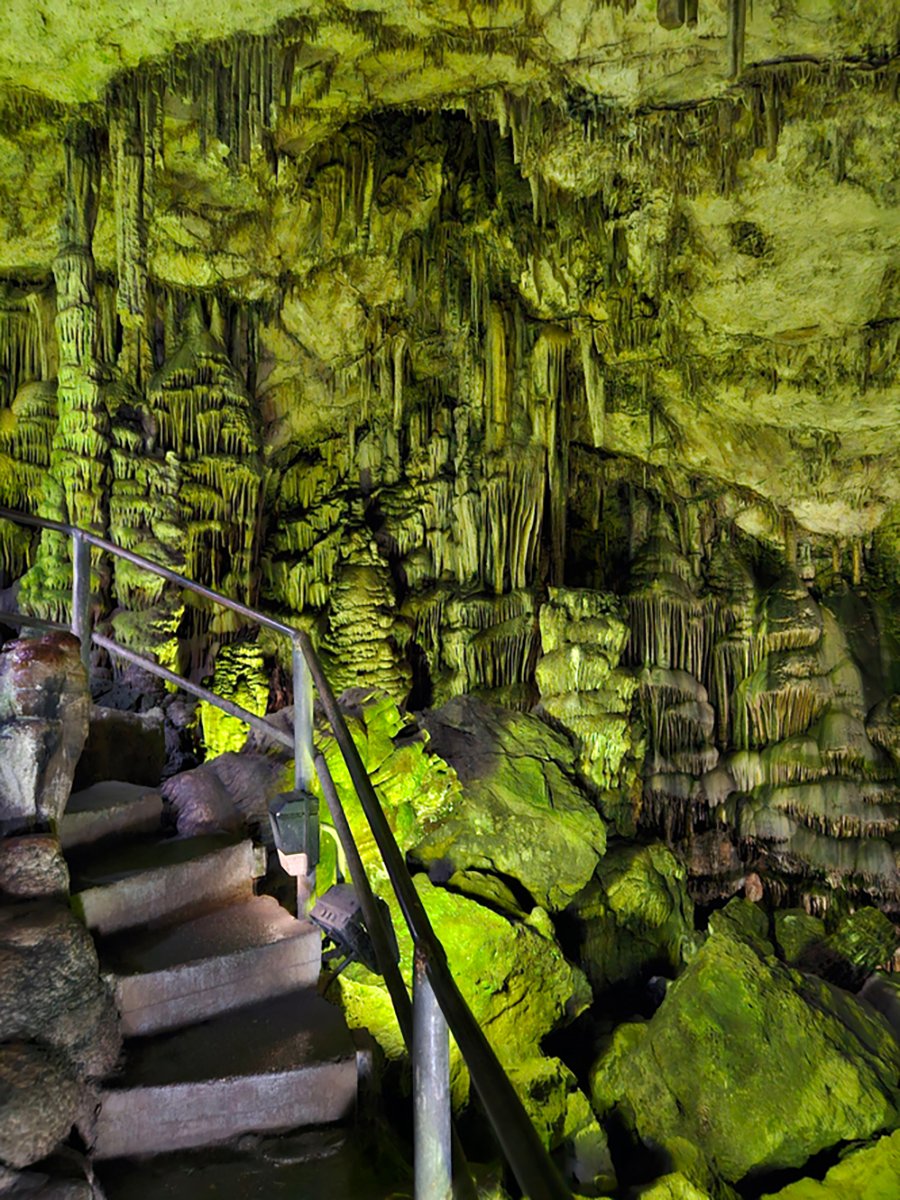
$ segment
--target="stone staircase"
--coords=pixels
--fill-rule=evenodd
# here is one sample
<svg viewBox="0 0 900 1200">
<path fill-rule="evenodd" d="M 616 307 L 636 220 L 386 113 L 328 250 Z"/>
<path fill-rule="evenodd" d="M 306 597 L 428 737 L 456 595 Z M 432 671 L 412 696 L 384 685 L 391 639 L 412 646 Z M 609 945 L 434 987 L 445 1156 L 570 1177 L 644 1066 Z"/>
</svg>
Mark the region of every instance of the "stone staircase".
<svg viewBox="0 0 900 1200">
<path fill-rule="evenodd" d="M 126 1038 L 123 1069 L 101 1087 L 93 1158 L 101 1160 L 164 1154 L 225 1143 L 240 1136 L 348 1121 L 355 1113 L 359 1070 L 367 1070 L 339 1011 L 315 993 L 320 965 L 320 933 L 310 922 L 294 918 L 271 897 L 255 894 L 255 880 L 265 873 L 265 853 L 250 842 L 222 835 L 178 839 L 161 836 L 162 799 L 156 790 L 109 781 L 72 795 L 59 828 L 71 875 L 72 904 L 94 935 L 102 967 L 114 988 Z"/>
</svg>

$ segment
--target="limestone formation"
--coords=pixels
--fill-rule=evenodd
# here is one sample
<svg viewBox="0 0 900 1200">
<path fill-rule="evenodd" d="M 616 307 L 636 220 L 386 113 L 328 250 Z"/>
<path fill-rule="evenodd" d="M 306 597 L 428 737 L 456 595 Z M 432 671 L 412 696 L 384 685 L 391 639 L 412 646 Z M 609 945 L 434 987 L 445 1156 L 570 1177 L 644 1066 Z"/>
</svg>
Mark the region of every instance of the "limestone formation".
<svg viewBox="0 0 900 1200">
<path fill-rule="evenodd" d="M 731 1183 L 892 1127 L 898 1064 L 879 1020 L 837 986 L 883 995 L 900 916 L 900 283 L 897 225 L 899 111 L 896 0 L 578 2 L 197 2 L 7 0 L 0 24 L 0 505 L 84 525 L 149 559 L 304 629 L 347 707 L 351 732 L 419 885 L 453 945 L 480 1017 L 513 1044 L 515 1010 L 524 1019 L 522 1086 L 547 1141 L 586 1142 L 584 1190 L 608 1190 L 603 1135 L 555 1055 L 539 1057 L 539 1040 L 588 997 L 561 953 L 581 954 L 599 1003 L 577 1029 L 591 1045 L 607 998 L 627 1007 L 655 974 L 671 981 L 648 1024 L 620 1026 L 594 1080 L 623 1194 L 732 1200 Z M 103 633 L 261 714 L 292 702 L 288 643 L 134 565 L 91 552 L 91 614 Z M 73 641 L 20 639 L 0 652 L 0 831 L 31 835 L 59 819 L 87 726 L 87 694 Z M 265 800 L 290 782 L 289 759 L 204 706 L 198 716 L 160 691 L 171 772 L 209 759 L 165 787 L 180 832 L 266 826 Z M 68 539 L 0 521 L 0 590 L 7 605 L 68 625 L 72 574 Z M 334 740 L 317 713 L 316 734 L 378 889 L 385 874 Z M 55 886 L 58 862 L 41 848 L 35 881 L 24 836 L 4 855 L 10 892 Z M 357 971 L 344 985 L 345 1003 L 387 1030 L 384 993 Z M 656 1181 L 624 1164 L 631 1134 L 666 1146 Z M 93 653 L 107 697 L 140 708 L 121 663 Z M 879 1177 L 888 1140 L 837 1165 Z M 799 1058 L 811 1062 L 807 1090 L 782 1075 Z M 503 950 L 485 963 L 479 921 Z M 330 880 L 337 865 L 327 841 L 319 876 Z"/>
</svg>

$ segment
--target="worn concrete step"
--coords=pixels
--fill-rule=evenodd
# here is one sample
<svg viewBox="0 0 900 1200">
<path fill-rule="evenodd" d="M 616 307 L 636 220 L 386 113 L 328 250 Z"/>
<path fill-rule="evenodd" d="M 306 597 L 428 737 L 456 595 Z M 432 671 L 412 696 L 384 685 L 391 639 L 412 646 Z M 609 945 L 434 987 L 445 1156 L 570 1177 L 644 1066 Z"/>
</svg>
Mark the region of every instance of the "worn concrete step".
<svg viewBox="0 0 900 1200">
<path fill-rule="evenodd" d="M 112 975 L 125 1036 L 145 1035 L 177 1027 L 289 991 L 316 985 L 321 965 L 321 933 L 311 922 L 294 918 L 270 896 L 259 896 L 158 930 L 120 933 L 99 943 L 102 969 Z"/>
<path fill-rule="evenodd" d="M 222 1143 L 246 1132 L 267 1132 L 342 1121 L 354 1115 L 357 1092 L 357 1050 L 340 1012 L 309 988 L 257 1004 L 170 1034 L 126 1043 L 126 1066 L 122 1077 L 101 1091 L 93 1156 L 100 1159 L 150 1155 Z"/>
<path fill-rule="evenodd" d="M 71 795 L 59 825 L 58 833 L 64 850 L 100 842 L 107 838 L 160 831 L 163 806 L 161 794 L 156 789 L 118 781 L 104 781 Z"/>
<path fill-rule="evenodd" d="M 150 839 L 108 848 L 101 847 L 86 855 L 68 855 L 72 887 L 72 904 L 89 928 L 102 935 L 131 927 L 159 925 L 253 896 L 253 880 L 265 873 L 265 851 L 248 840 L 237 842 L 225 834 L 182 839 Z"/>
<path fill-rule="evenodd" d="M 140 1159 L 119 1159 L 98 1164 L 97 1175 L 106 1200 L 232 1200 L 273 1200 L 293 1197 L 304 1200 L 385 1200 L 386 1196 L 410 1194 L 413 1175 L 396 1152 L 386 1151 L 383 1142 L 343 1127 L 330 1126 L 288 1134 L 243 1139 L 239 1148 L 226 1146 Z"/>
</svg>

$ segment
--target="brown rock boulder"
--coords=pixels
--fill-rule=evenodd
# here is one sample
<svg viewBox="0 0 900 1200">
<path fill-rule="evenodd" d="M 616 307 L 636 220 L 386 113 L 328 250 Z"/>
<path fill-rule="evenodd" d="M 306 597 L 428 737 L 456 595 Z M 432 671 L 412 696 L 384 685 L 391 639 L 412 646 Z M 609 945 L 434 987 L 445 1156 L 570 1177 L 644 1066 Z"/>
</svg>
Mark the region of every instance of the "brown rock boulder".
<svg viewBox="0 0 900 1200">
<path fill-rule="evenodd" d="M 0 891 L 9 897 L 33 899 L 50 896 L 67 896 L 69 889 L 69 872 L 57 838 L 47 833 L 5 838 L 0 843 Z"/>
<path fill-rule="evenodd" d="M 6 644 L 0 651 L 0 833 L 55 824 L 61 815 L 70 794 L 75 768 L 87 738 L 90 703 L 88 683 L 77 639 L 66 633 L 51 633 L 38 638 L 22 638 Z"/>
<path fill-rule="evenodd" d="M 115 1064 L 121 1044 L 117 1016 L 112 997 L 100 976 L 96 951 L 90 934 L 65 905 L 49 900 L 0 907 L 0 1041 L 25 1041 L 36 1040 L 61 1052 L 75 1076 L 104 1076 Z"/>
<path fill-rule="evenodd" d="M 0 1161 L 17 1168 L 25 1167 L 48 1155 L 83 1115 L 87 1092 L 60 1055 L 43 1047 L 23 1042 L 11 1042 L 0 1046 Z"/>
</svg>

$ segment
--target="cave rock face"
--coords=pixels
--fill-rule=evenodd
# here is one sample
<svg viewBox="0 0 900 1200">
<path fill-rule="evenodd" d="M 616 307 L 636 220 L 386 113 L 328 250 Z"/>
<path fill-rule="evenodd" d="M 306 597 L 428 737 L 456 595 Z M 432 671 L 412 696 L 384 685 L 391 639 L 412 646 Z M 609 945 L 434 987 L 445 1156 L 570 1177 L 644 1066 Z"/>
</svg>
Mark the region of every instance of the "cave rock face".
<svg viewBox="0 0 900 1200">
<path fill-rule="evenodd" d="M 589 880 L 607 843 L 604 823 L 576 778 L 576 750 L 566 737 L 553 731 L 536 717 L 509 712 L 470 697 L 460 697 L 420 718 L 430 737 L 430 748 L 454 768 L 464 791 L 460 813 L 449 816 L 415 848 L 414 855 L 434 871 L 486 871 L 515 880 L 539 905 L 552 911 L 562 908 Z"/>
<path fill-rule="evenodd" d="M 78 642 L 71 635 L 53 635 L 10 642 L 0 652 L 0 826 L 5 832 L 58 822 L 68 800 L 76 766 L 88 734 L 90 699 Z"/>
<path fill-rule="evenodd" d="M 843 991 L 782 965 L 765 936 L 766 919 L 746 901 L 732 901 L 680 978 L 670 986 L 664 1002 L 648 1023 L 620 1025 L 592 1072 L 593 1099 L 598 1112 L 609 1113 L 616 1105 L 644 1141 L 664 1146 L 683 1138 L 699 1148 L 720 1177 L 735 1183 L 749 1173 L 802 1166 L 815 1152 L 844 1140 L 863 1139 L 899 1124 L 897 1081 L 900 1048 L 881 1016 Z"/>
</svg>

